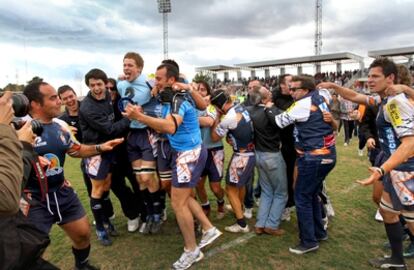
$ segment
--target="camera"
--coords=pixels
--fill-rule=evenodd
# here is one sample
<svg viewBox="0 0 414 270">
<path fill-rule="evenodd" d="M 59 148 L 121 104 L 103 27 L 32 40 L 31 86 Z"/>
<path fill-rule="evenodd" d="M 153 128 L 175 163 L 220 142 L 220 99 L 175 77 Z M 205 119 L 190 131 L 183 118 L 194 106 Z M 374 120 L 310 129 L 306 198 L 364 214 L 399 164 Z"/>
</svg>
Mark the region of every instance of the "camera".
<svg viewBox="0 0 414 270">
<path fill-rule="evenodd" d="M 16 130 L 18 130 L 24 125 L 26 121 L 21 118 L 27 115 L 28 115 L 30 107 L 30 103 L 28 99 L 24 94 L 18 93 L 13 93 L 12 98 L 12 107 L 14 111 L 15 118 L 13 119 L 11 123 Z M 36 120 L 32 120 L 31 123 L 33 133 L 37 135 L 37 136 L 41 136 L 42 132 L 43 132 L 43 128 L 42 124 L 38 121 Z M 3 94 L 4 93 L 0 93 L 0 98 Z"/>
<path fill-rule="evenodd" d="M 37 135 L 37 136 L 41 136 L 43 132 L 43 125 L 37 120 L 32 119 L 31 121 L 31 125 L 33 133 Z M 18 130 L 23 127 L 23 125 L 27 122 L 21 118 L 16 117 L 16 118 L 13 119 L 11 123 L 16 130 Z"/>
</svg>

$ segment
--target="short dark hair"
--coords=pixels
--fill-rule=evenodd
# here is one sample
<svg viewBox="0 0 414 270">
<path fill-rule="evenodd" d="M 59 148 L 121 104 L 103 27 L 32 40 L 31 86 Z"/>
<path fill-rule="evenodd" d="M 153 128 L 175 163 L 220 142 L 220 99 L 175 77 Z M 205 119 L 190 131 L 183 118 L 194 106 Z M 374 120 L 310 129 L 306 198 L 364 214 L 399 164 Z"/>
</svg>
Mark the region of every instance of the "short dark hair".
<svg viewBox="0 0 414 270">
<path fill-rule="evenodd" d="M 89 85 L 89 80 L 91 79 L 102 80 L 105 84 L 109 81 L 108 80 L 107 76 L 105 72 L 99 69 L 91 69 L 85 76 L 85 82 L 88 87 Z"/>
<path fill-rule="evenodd" d="M 284 75 L 280 75 L 279 80 L 279 84 L 284 84 L 286 81 L 286 77 L 291 76 L 293 75 L 290 74 L 282 74 Z"/>
<path fill-rule="evenodd" d="M 64 85 L 59 87 L 57 92 L 58 92 L 59 97 L 64 93 L 68 91 L 72 91 L 75 95 L 76 97 L 76 93 L 72 87 L 68 85 Z"/>
<path fill-rule="evenodd" d="M 168 64 L 172 65 L 176 67 L 178 71 L 178 73 L 180 69 L 178 64 L 175 60 L 171 59 L 166 59 L 161 62 L 163 64 Z"/>
<path fill-rule="evenodd" d="M 179 71 L 174 65 L 168 64 L 162 64 L 156 68 L 158 69 L 156 70 L 162 70 L 160 69 L 166 68 L 166 73 L 167 79 L 173 77 L 174 77 L 177 82 L 179 81 Z"/>
<path fill-rule="evenodd" d="M 217 106 L 220 109 L 222 109 L 225 103 L 229 102 L 231 100 L 230 97 L 225 89 L 218 89 L 212 93 L 212 95 L 210 99 L 211 103 L 213 106 Z"/>
<path fill-rule="evenodd" d="M 211 88 L 209 84 L 205 81 L 203 80 L 201 80 L 196 83 L 201 84 L 206 88 L 207 92 L 207 95 L 211 95 Z"/>
<path fill-rule="evenodd" d="M 42 105 L 43 105 L 43 100 L 44 96 L 43 95 L 40 91 L 40 86 L 44 85 L 48 85 L 48 83 L 41 81 L 35 81 L 37 82 L 28 83 L 30 84 L 26 85 L 23 91 L 23 94 L 28 98 L 29 102 L 35 101 L 36 102 Z"/>
<path fill-rule="evenodd" d="M 293 82 L 301 82 L 301 88 L 306 89 L 309 91 L 311 91 L 315 90 L 316 87 L 314 78 L 312 76 L 306 75 L 301 75 L 297 76 L 293 76 L 292 79 Z"/>
<path fill-rule="evenodd" d="M 127 52 L 124 56 L 123 60 L 127 59 L 125 58 L 132 59 L 135 61 L 135 62 L 137 66 L 142 68 L 144 65 L 144 61 L 140 54 L 133 52 Z"/>
<path fill-rule="evenodd" d="M 385 57 L 381 57 L 376 59 L 370 64 L 369 69 L 376 67 L 378 67 L 382 68 L 382 71 L 385 77 L 387 77 L 391 75 L 392 74 L 394 74 L 394 83 L 396 83 L 398 79 L 398 72 L 397 65 L 391 60 Z"/>
</svg>

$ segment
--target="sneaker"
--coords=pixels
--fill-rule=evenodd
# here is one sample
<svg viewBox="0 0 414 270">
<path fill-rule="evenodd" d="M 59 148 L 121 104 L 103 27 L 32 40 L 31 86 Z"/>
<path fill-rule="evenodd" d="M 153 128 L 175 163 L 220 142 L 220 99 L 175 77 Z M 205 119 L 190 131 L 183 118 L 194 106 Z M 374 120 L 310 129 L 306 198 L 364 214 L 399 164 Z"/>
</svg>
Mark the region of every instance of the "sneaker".
<svg viewBox="0 0 414 270">
<path fill-rule="evenodd" d="M 112 242 L 106 230 L 96 230 L 96 234 L 98 239 L 103 246 L 108 246 L 112 245 Z"/>
<path fill-rule="evenodd" d="M 344 143 L 344 146 L 347 147 L 348 145 L 348 143 Z"/>
<path fill-rule="evenodd" d="M 291 211 L 289 207 L 288 207 L 286 208 L 285 208 L 282 214 L 281 219 L 283 221 L 290 221 L 291 217 Z"/>
<path fill-rule="evenodd" d="M 259 207 L 260 205 L 260 197 L 255 197 L 255 200 L 254 198 L 256 206 Z"/>
<path fill-rule="evenodd" d="M 364 151 L 363 150 L 359 150 L 358 148 L 358 156 L 362 157 L 364 155 Z"/>
<path fill-rule="evenodd" d="M 243 214 L 246 219 L 251 219 L 253 216 L 253 208 L 245 208 L 244 214 Z"/>
<path fill-rule="evenodd" d="M 396 263 L 392 262 L 391 258 L 377 258 L 369 260 L 369 263 L 374 267 L 384 269 L 407 269 L 405 264 L 403 263 Z"/>
<path fill-rule="evenodd" d="M 375 216 L 375 220 L 379 222 L 383 222 L 383 218 L 381 214 L 380 213 L 379 209 L 377 209 Z"/>
<path fill-rule="evenodd" d="M 184 252 L 180 257 L 172 266 L 173 269 L 178 270 L 184 270 L 189 268 L 195 263 L 203 259 L 204 257 L 204 255 L 198 247 L 194 252 L 184 251 Z"/>
<path fill-rule="evenodd" d="M 325 232 L 328 228 L 328 225 L 329 221 L 328 217 L 324 217 L 326 218 L 322 218 L 322 221 Z"/>
<path fill-rule="evenodd" d="M 108 218 L 111 220 L 111 221 L 115 219 L 116 216 L 114 212 L 113 215 Z"/>
<path fill-rule="evenodd" d="M 410 258 L 414 257 L 414 243 L 412 242 L 410 242 L 410 244 L 405 249 L 403 253 L 403 256 L 406 258 Z"/>
<path fill-rule="evenodd" d="M 225 232 L 226 231 L 234 233 L 248 233 L 249 231 L 249 227 L 247 224 L 246 227 L 242 227 L 238 224 L 236 223 L 230 226 L 226 226 L 225 228 Z"/>
<path fill-rule="evenodd" d="M 100 268 L 92 265 L 88 262 L 84 265 L 83 265 L 80 267 L 75 266 L 74 269 L 75 270 L 100 270 Z"/>
<path fill-rule="evenodd" d="M 313 247 L 305 247 L 300 244 L 294 247 L 290 247 L 289 250 L 292 253 L 300 255 L 314 251 L 317 251 L 315 250 L 319 249 L 319 245 L 317 245 Z"/>
<path fill-rule="evenodd" d="M 139 227 L 139 219 L 137 216 L 137 218 L 130 220 L 132 219 L 128 219 L 127 224 L 127 228 L 128 232 L 132 233 L 133 232 L 137 231 Z"/>
<path fill-rule="evenodd" d="M 109 223 L 107 226 L 107 232 L 108 232 L 110 236 L 115 237 L 119 236 L 119 234 L 115 227 L 112 223 Z"/>
<path fill-rule="evenodd" d="M 217 229 L 216 227 L 213 227 L 203 233 L 202 237 L 198 246 L 201 249 L 210 244 L 215 240 L 222 235 L 222 232 Z"/>
<path fill-rule="evenodd" d="M 325 204 L 326 213 L 327 217 L 333 217 L 335 216 L 335 212 L 331 202 L 328 200 L 327 204 Z"/>
<path fill-rule="evenodd" d="M 142 222 L 140 227 L 139 228 L 139 233 L 146 234 L 144 233 L 147 229 L 147 223 L 146 222 Z"/>
<path fill-rule="evenodd" d="M 157 221 L 153 221 L 151 224 L 149 233 L 150 232 L 152 234 L 156 234 L 160 232 L 161 230 L 162 220 L 160 219 Z"/>
</svg>

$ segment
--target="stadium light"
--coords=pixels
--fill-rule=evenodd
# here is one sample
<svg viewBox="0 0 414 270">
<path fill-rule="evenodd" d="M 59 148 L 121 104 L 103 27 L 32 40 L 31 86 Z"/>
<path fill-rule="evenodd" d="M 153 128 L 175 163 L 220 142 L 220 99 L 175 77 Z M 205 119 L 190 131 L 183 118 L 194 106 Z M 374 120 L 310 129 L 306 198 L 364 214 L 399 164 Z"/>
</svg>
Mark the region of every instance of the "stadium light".
<svg viewBox="0 0 414 270">
<path fill-rule="evenodd" d="M 168 13 L 171 13 L 171 1 L 169 0 L 157 0 L 158 6 L 158 10 L 163 16 L 163 45 L 164 59 L 168 59 Z"/>
</svg>

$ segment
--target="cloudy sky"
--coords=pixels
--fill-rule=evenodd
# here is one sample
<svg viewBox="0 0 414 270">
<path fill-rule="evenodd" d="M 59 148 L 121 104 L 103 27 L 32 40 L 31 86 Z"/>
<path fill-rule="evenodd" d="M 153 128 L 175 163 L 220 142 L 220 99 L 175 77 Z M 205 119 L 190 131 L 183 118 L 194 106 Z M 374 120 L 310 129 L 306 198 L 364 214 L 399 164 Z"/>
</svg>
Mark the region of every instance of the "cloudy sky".
<svg viewBox="0 0 414 270">
<path fill-rule="evenodd" d="M 162 38 L 162 17 L 158 12 L 156 0 L 32 0 L 18 1 L 0 0 L 0 87 L 4 87 L 8 82 L 22 83 L 36 75 L 42 77 L 56 87 L 65 83 L 71 84 L 80 92 L 87 92 L 82 80 L 85 73 L 92 68 L 102 68 L 110 76 L 116 76 L 122 72 L 122 57 L 126 51 L 138 51 L 145 59 L 144 74 L 153 73 L 163 57 Z M 182 71 L 190 78 L 195 74 L 194 67 L 221 64 L 230 64 L 313 55 L 314 49 L 314 28 L 315 0 L 172 0 L 172 12 L 169 16 L 169 56 L 179 62 Z M 369 50 L 385 49 L 410 46 L 414 45 L 414 0 L 323 0 L 323 54 L 348 51 L 365 57 Z"/>
</svg>

